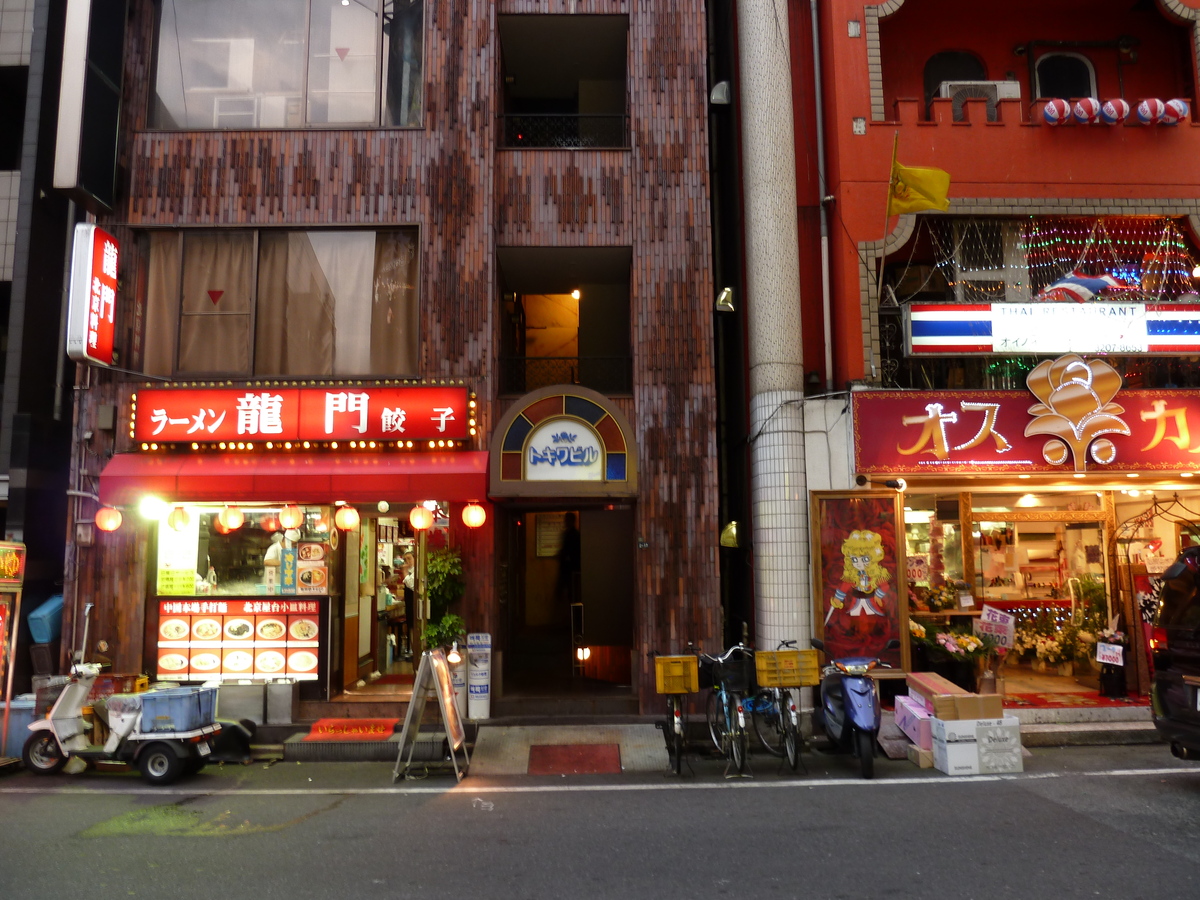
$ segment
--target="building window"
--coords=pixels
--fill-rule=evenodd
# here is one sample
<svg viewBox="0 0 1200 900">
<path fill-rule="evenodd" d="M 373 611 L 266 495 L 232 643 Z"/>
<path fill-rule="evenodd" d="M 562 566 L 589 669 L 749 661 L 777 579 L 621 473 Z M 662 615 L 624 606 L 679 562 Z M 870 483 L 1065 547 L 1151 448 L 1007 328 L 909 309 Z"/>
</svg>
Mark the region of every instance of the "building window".
<svg viewBox="0 0 1200 900">
<path fill-rule="evenodd" d="M 146 327 L 146 372 L 159 375 L 291 376 L 414 376 L 418 374 L 417 235 L 413 228 L 387 232 L 337 231 L 296 232 L 284 231 L 163 232 L 150 234 Z"/>
<path fill-rule="evenodd" d="M 1037 98 L 1063 98 L 1070 99 L 1088 97 L 1095 97 L 1097 93 L 1094 68 L 1089 58 L 1077 53 L 1060 52 L 1045 54 L 1039 58 L 1036 65 Z"/>
<path fill-rule="evenodd" d="M 418 127 L 422 124 L 423 88 L 423 0 L 220 0 L 163 0 L 158 23 L 155 91 L 150 126 L 163 129 L 221 129 L 296 128 L 336 125 Z"/>
</svg>

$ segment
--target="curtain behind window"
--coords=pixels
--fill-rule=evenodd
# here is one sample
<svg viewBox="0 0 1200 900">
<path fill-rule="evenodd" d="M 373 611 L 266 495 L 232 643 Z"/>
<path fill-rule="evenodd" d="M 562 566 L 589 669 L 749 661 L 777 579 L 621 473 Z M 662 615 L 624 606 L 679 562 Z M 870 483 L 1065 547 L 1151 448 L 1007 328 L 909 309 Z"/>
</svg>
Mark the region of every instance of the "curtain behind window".
<svg viewBox="0 0 1200 900">
<path fill-rule="evenodd" d="M 371 318 L 371 366 L 374 373 L 395 376 L 419 375 L 419 316 L 417 300 L 417 254 L 415 230 L 401 232 L 379 233 L 375 244 L 373 308 Z"/>
<path fill-rule="evenodd" d="M 305 233 L 264 233 L 260 239 L 259 289 L 256 319 L 255 370 L 257 374 L 270 375 L 328 374 L 333 372 L 333 352 L 335 328 L 333 295 Z"/>
<path fill-rule="evenodd" d="M 251 349 L 254 254 L 254 232 L 184 235 L 184 245 L 181 312 L 179 331 L 178 373 L 217 373 L 247 375 L 251 373 Z"/>
<path fill-rule="evenodd" d="M 175 347 L 178 324 L 180 266 L 180 234 L 176 232 L 152 232 L 150 238 L 145 330 L 146 338 L 143 354 L 145 373 L 170 377 L 174 373 Z"/>
</svg>

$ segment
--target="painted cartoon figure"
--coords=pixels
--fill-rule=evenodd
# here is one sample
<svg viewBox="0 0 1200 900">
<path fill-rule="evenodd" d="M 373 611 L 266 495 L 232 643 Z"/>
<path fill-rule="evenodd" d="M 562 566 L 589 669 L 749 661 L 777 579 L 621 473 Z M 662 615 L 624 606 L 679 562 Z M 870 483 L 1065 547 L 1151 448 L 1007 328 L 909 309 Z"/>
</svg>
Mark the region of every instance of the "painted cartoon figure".
<svg viewBox="0 0 1200 900">
<path fill-rule="evenodd" d="M 881 536 L 876 532 L 862 530 L 851 532 L 841 545 L 843 560 L 842 582 L 834 590 L 824 624 L 827 645 L 832 640 L 831 652 L 835 656 L 875 655 L 888 638 L 890 629 L 890 618 L 887 610 L 891 595 L 888 586 L 891 575 L 882 565 L 885 554 Z"/>
</svg>

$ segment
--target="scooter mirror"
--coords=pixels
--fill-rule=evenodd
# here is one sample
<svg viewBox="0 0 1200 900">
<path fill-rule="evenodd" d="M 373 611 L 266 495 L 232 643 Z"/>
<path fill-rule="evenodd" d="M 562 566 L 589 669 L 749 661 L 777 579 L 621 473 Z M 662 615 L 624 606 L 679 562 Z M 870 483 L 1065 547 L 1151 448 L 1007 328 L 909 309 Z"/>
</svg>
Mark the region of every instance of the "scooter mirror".
<svg viewBox="0 0 1200 900">
<path fill-rule="evenodd" d="M 811 646 L 816 649 L 822 651 L 825 649 L 823 641 L 819 639 L 815 638 L 811 638 L 810 641 Z"/>
</svg>

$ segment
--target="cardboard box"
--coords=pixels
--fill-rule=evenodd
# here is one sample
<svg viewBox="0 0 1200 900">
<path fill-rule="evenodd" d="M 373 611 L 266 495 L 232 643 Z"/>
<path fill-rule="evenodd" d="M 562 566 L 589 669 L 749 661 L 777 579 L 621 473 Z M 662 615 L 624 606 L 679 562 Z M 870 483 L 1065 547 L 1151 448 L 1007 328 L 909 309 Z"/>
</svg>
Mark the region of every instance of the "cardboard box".
<svg viewBox="0 0 1200 900">
<path fill-rule="evenodd" d="M 954 698 L 961 695 L 969 695 L 969 692 L 936 673 L 926 672 L 907 673 L 906 678 L 910 697 L 933 714 L 941 718 L 957 718 Z"/>
<path fill-rule="evenodd" d="M 939 771 L 952 776 L 971 775 L 980 774 L 978 747 L 975 742 L 965 742 L 949 743 L 943 740 L 938 740 L 935 736 L 932 752 L 934 767 Z"/>
<path fill-rule="evenodd" d="M 914 744 L 910 744 L 907 748 L 907 755 L 909 761 L 920 768 L 932 768 L 934 764 L 932 749 L 923 749 Z"/>
<path fill-rule="evenodd" d="M 933 720 L 933 751 L 934 765 L 938 770 L 950 775 L 1003 774 L 1023 771 L 1023 754 L 1020 742 L 1019 721 L 1015 716 L 998 719 L 972 720 Z"/>
<path fill-rule="evenodd" d="M 936 717 L 931 720 L 932 737 L 934 741 L 941 741 L 947 743 L 975 742 L 977 738 L 977 733 L 980 727 L 988 727 L 1007 726 L 1016 728 L 1019 735 L 1019 720 L 1014 716 L 989 719 L 958 719 L 944 720 Z"/>
<path fill-rule="evenodd" d="M 962 719 L 992 719 L 1004 717 L 1002 696 L 995 694 L 980 695 L 974 694 L 967 694 L 965 695 L 957 695 L 954 702 L 956 714 L 955 718 Z"/>
<path fill-rule="evenodd" d="M 919 749 L 932 750 L 932 737 L 931 724 L 932 714 L 910 697 L 898 696 L 895 699 L 895 721 L 897 726 Z"/>
</svg>

